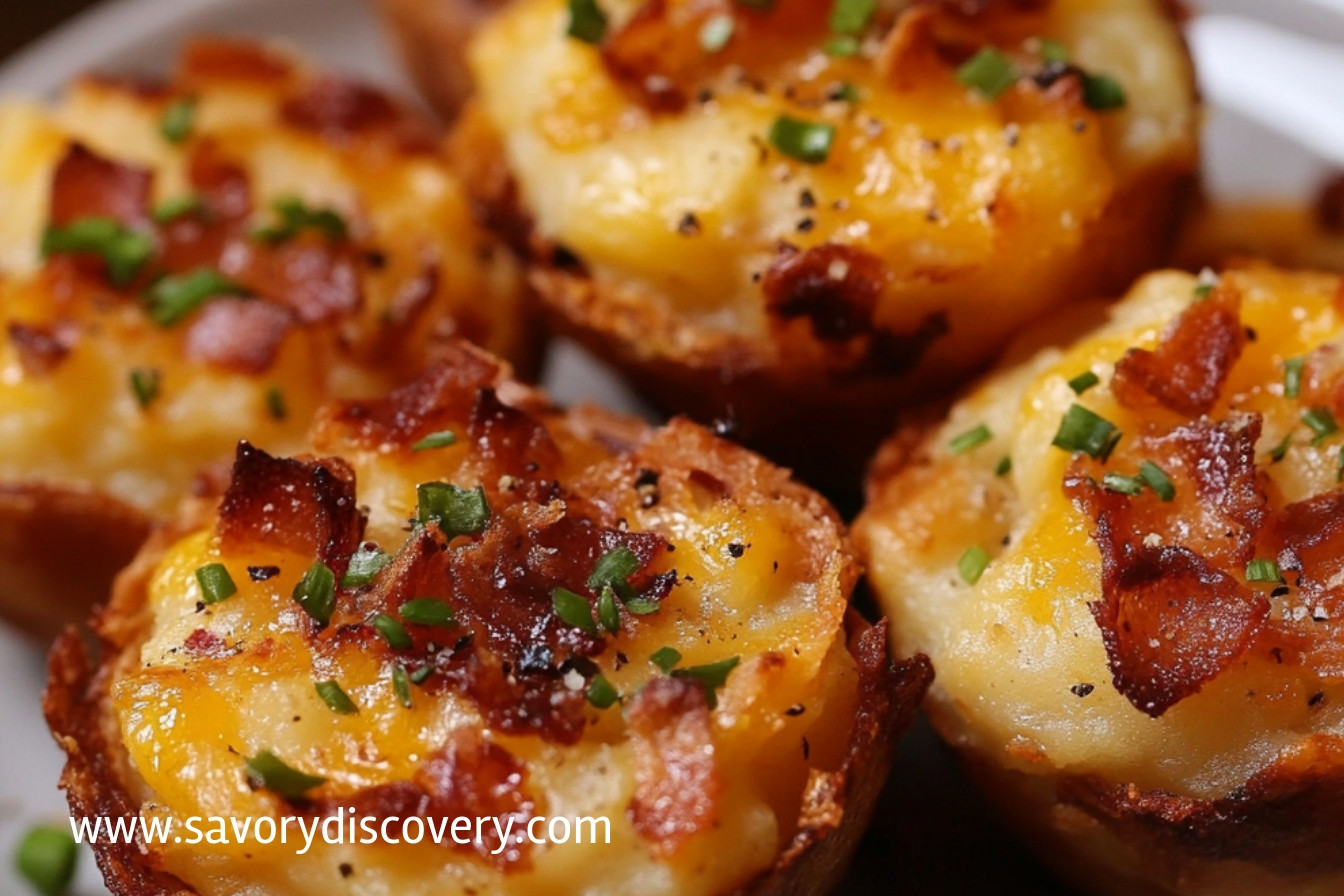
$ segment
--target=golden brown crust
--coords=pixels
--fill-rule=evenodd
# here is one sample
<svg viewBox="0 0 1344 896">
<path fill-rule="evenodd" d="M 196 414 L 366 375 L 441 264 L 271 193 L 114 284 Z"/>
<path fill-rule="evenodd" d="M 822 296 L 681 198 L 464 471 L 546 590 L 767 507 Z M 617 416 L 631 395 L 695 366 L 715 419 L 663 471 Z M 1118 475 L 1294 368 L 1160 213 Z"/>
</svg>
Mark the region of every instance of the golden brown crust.
<svg viewBox="0 0 1344 896">
<path fill-rule="evenodd" d="M 132 559 L 150 530 L 151 521 L 141 512 L 105 494 L 79 488 L 38 482 L 0 483 L 0 583 L 0 617 L 36 639 L 47 642 L 68 625 L 84 621 L 90 607 L 106 598 L 107 582 Z"/>
</svg>

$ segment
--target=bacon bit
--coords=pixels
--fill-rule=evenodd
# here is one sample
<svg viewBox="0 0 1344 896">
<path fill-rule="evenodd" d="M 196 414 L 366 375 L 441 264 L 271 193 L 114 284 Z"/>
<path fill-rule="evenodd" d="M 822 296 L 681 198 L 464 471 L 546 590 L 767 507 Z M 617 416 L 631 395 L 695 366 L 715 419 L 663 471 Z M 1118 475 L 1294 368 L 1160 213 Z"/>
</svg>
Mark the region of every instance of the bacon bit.
<svg viewBox="0 0 1344 896">
<path fill-rule="evenodd" d="M 198 656 L 209 657 L 218 657 L 226 655 L 229 651 L 226 643 L 221 636 L 209 630 L 202 628 L 196 628 L 185 640 L 184 647 L 190 652 Z"/>
<path fill-rule="evenodd" d="M 428 818 L 477 817 L 499 819 L 499 829 L 518 831 L 533 817 L 537 801 L 526 790 L 526 765 L 504 748 L 483 738 L 479 732 L 459 727 L 449 735 L 446 743 L 422 762 L 411 781 L 398 781 L 367 788 L 344 796 L 316 800 L 312 806 L 319 816 L 330 816 L 340 808 L 353 809 L 358 814 L 377 819 L 416 817 Z M 501 870 L 524 870 L 530 866 L 526 845 L 512 841 L 502 845 L 495 825 L 486 823 L 481 830 L 481 840 L 462 843 L 445 836 L 441 844 L 458 852 L 473 853 Z"/>
<path fill-rule="evenodd" d="M 1178 426 L 1161 435 L 1142 433 L 1123 450 L 1136 467 L 1139 459 L 1150 459 L 1167 473 L 1176 488 L 1176 499 L 1165 504 L 1149 491 L 1124 502 L 1124 517 L 1117 520 L 1123 533 L 1159 534 L 1163 543 L 1181 545 L 1225 568 L 1243 565 L 1252 558 L 1256 539 L 1269 516 L 1265 475 L 1256 467 L 1255 447 L 1261 431 L 1261 420 L 1258 414 L 1216 423 L 1204 419 Z M 1098 473 L 1099 466 L 1090 462 L 1079 464 Z"/>
<path fill-rule="evenodd" d="M 203 81 L 243 81 L 266 84 L 288 80 L 294 72 L 294 66 L 287 58 L 254 42 L 219 39 L 197 39 L 187 44 L 179 58 L 178 79 L 188 82 Z"/>
<path fill-rule="evenodd" d="M 224 157 L 218 145 L 213 139 L 207 138 L 195 142 L 189 161 L 188 177 L 196 194 L 204 200 L 212 215 L 234 222 L 242 221 L 250 217 L 253 211 L 250 180 L 248 173 L 242 166 Z"/>
<path fill-rule="evenodd" d="M 9 337 L 14 346 L 20 363 L 27 375 L 34 376 L 48 376 L 56 370 L 68 355 L 78 336 L 78 328 L 72 324 L 38 325 L 12 321 L 8 325 Z"/>
<path fill-rule="evenodd" d="M 1171 410 L 1192 417 L 1207 413 L 1217 401 L 1225 378 L 1245 347 L 1246 335 L 1240 321 L 1241 293 L 1225 283 L 1216 289 L 1208 298 L 1194 303 L 1169 326 L 1156 350 L 1131 349 L 1116 365 L 1111 387 L 1121 405 L 1140 408 L 1152 400 Z"/>
<path fill-rule="evenodd" d="M 1316 218 L 1318 227 L 1326 234 L 1344 234 L 1344 172 L 1329 179 L 1321 189 L 1316 204 Z"/>
<path fill-rule="evenodd" d="M 1100 549 L 1102 561 L 1102 600 L 1088 604 L 1102 632 L 1115 688 L 1137 708 L 1156 718 L 1218 676 L 1248 649 L 1268 617 L 1269 602 L 1185 547 L 1168 545 L 1152 547 L 1126 539 L 1135 534 L 1127 521 L 1130 499 L 1102 489 L 1089 479 L 1072 474 L 1065 482 L 1066 493 L 1096 522 L 1092 535 Z"/>
<path fill-rule="evenodd" d="M 321 558 L 340 578 L 351 554 L 362 539 L 366 519 L 355 503 L 355 474 L 341 458 L 310 460 L 274 457 L 242 440 L 238 446 L 231 479 L 221 503 L 217 530 L 226 553 L 256 542 L 274 545 L 299 554 Z"/>
<path fill-rule="evenodd" d="M 548 431 L 541 421 L 525 412 L 508 406 L 501 401 L 493 388 L 488 387 L 480 390 L 471 414 L 469 429 L 470 438 L 479 448 L 481 459 L 504 472 L 519 472 L 530 462 L 538 466 L 538 474 L 553 468 L 559 463 L 559 452 Z"/>
<path fill-rule="evenodd" d="M 841 343 L 873 332 L 873 312 L 889 276 L 881 259 L 859 248 L 835 243 L 827 243 L 801 252 L 789 247 L 776 256 L 765 273 L 762 286 L 770 313 L 784 321 L 806 317 L 816 338 L 826 342 Z"/>
<path fill-rule="evenodd" d="M 627 810 L 637 834 L 651 843 L 655 853 L 664 859 L 675 855 L 690 837 L 712 826 L 718 818 L 718 800 L 724 786 L 715 759 L 710 715 L 702 689 L 686 679 L 654 678 L 632 702 L 629 713 L 629 729 L 635 757 L 635 791 Z"/>
<path fill-rule="evenodd" d="M 348 245 L 334 246 L 321 236 L 304 233 L 279 245 L 261 248 L 251 254 L 250 263 L 236 274 L 231 270 L 225 270 L 254 292 L 290 308 L 302 324 L 315 324 L 354 313 L 362 305 L 362 292 L 354 253 Z"/>
<path fill-rule="evenodd" d="M 52 186 L 50 218 L 53 225 L 66 227 L 77 220 L 90 217 L 110 217 L 128 227 L 145 226 L 150 222 L 150 199 L 153 174 L 147 169 L 112 161 L 96 154 L 80 143 L 70 144 L 54 171 Z"/>
<path fill-rule="evenodd" d="M 406 153 L 427 153 L 436 151 L 436 140 L 432 130 L 415 114 L 380 91 L 360 83 L 332 75 L 326 75 L 316 79 L 284 103 L 281 112 L 282 120 L 296 128 L 310 132 L 326 141 L 342 145 L 352 142 L 354 138 L 391 134 L 397 146 Z"/>
<path fill-rule="evenodd" d="M 1338 590 L 1339 575 L 1344 572 L 1344 490 L 1334 490 L 1285 507 L 1275 518 L 1275 533 L 1282 547 L 1278 555 L 1280 569 L 1301 572 L 1297 585 L 1301 596 L 1313 602 Z"/>
<path fill-rule="evenodd" d="M 270 368 L 291 324 L 291 313 L 278 305 L 238 298 L 223 298 L 208 303 L 194 318 L 185 336 L 183 352 L 187 358 L 245 374 L 259 375 Z"/>
<path fill-rule="evenodd" d="M 738 6 L 729 0 L 693 0 L 689 2 L 669 2 L 665 0 L 650 0 L 641 6 L 625 25 L 611 33 L 601 46 L 601 58 L 613 80 L 632 89 L 649 110 L 674 114 L 683 108 L 698 79 L 704 74 L 707 56 L 700 44 L 699 33 L 705 22 L 716 16 L 734 16 Z"/>
<path fill-rule="evenodd" d="M 1344 352 L 1338 345 L 1326 343 L 1316 348 L 1304 359 L 1299 400 L 1303 407 L 1327 407 L 1339 418 L 1344 417 Z"/>
<path fill-rule="evenodd" d="M 456 342 L 445 347 L 443 359 L 410 383 L 393 391 L 386 398 L 332 403 L 322 412 L 321 423 L 338 427 L 344 437 L 364 446 L 396 445 L 407 447 L 431 433 L 451 428 L 470 417 L 477 393 L 499 381 L 504 373 L 498 362 L 480 350 Z"/>
</svg>

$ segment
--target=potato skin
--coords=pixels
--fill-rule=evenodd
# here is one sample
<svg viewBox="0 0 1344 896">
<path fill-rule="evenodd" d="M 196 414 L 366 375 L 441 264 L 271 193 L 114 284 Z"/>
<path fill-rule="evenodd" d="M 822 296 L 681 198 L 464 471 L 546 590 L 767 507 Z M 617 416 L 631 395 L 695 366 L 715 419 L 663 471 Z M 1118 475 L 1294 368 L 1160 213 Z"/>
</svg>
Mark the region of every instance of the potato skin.
<svg viewBox="0 0 1344 896">
<path fill-rule="evenodd" d="M 651 705 L 675 692 L 691 717 L 713 721 L 709 744 L 687 752 L 676 804 L 692 834 L 639 821 L 655 810 L 641 795 L 660 781 L 635 767 L 633 797 L 616 797 L 611 852 L 580 867 L 544 849 L 496 860 L 444 849 L 401 848 L 392 862 L 373 849 L 311 856 L 304 875 L 269 878 L 295 861 L 248 843 L 251 861 L 223 866 L 195 848 L 101 849 L 99 860 L 116 896 L 236 891 L 241 885 L 276 894 L 315 892 L 329 885 L 338 859 L 404 893 L 488 887 L 499 893 L 555 892 L 555 872 L 619 893 L 633 873 L 671 893 L 784 894 L 825 891 L 842 872 L 889 767 L 895 741 L 908 724 L 932 674 L 924 658 L 891 664 L 884 625 L 868 626 L 846 606 L 857 572 L 838 520 L 825 502 L 762 460 L 682 420 L 658 430 L 587 407 L 565 415 L 516 382 L 490 357 L 463 345 L 455 359 L 385 401 L 333 404 L 315 424 L 312 447 L 326 458 L 283 460 L 243 447 L 221 502 L 195 499 L 119 578 L 111 603 L 94 621 L 102 645 L 95 661 L 71 629 L 53 649 L 47 718 L 69 758 L 63 781 L 75 810 L 132 814 L 152 803 L 178 814 L 293 812 L 278 796 L 234 787 L 240 759 L 218 745 L 287 742 L 290 760 L 328 773 L 334 787 L 317 791 L 306 812 L 353 804 L 368 807 L 407 786 L 419 760 L 471 737 L 521 764 L 513 790 L 556 812 L 574 785 L 547 776 L 552 765 L 585 782 L 597 749 L 605 770 L 579 794 L 622 788 L 644 738 L 685 727 L 685 714 L 643 728 Z M 360 670 L 413 661 L 372 636 L 370 600 L 409 598 L 436 562 L 479 566 L 493 586 L 473 593 L 467 566 L 453 566 L 456 584 L 424 586 L 451 597 L 463 635 L 454 647 L 427 646 L 420 626 L 409 626 L 419 650 L 439 651 L 430 678 L 412 690 L 413 709 L 397 705 L 382 673 L 366 687 Z M 629 580 L 667 605 L 648 617 L 621 614 L 621 634 L 590 637 L 556 619 L 535 580 L 549 568 L 584 569 L 593 544 L 629 543 L 646 566 Z M 438 539 L 435 523 L 406 534 L 403 491 L 436 476 L 484 487 L 492 512 L 484 532 L 421 554 L 423 539 Z M 353 543 L 406 544 L 367 587 L 342 588 L 330 629 L 313 631 L 286 595 L 314 550 L 340 575 Z M 626 709 L 595 710 L 566 682 L 529 672 L 480 689 L 493 662 L 522 668 L 510 651 L 538 643 L 553 651 L 547 665 L 586 655 L 626 696 Z M 741 659 L 711 712 L 696 686 L 645 669 L 653 649 L 676 645 L 688 666 L 736 650 Z M 241 593 L 197 613 L 189 574 L 209 554 L 234 570 Z M 360 705 L 355 716 L 335 716 L 311 696 L 314 661 Z M 760 811 L 779 813 L 772 854 L 753 841 L 725 851 L 723 839 Z M 176 704 L 171 729 L 142 730 L 144 698 Z M 379 750 L 388 772 L 349 764 L 342 743 Z M 409 446 L 447 427 L 462 434 L 456 446 L 414 452 Z M 244 582 L 241 570 L 256 563 L 281 567 L 272 584 Z M 190 780 L 163 773 L 141 748 L 147 744 L 174 767 L 199 770 Z M 241 716 L 211 710 L 221 675 Z M 286 731 L 291 713 L 318 727 L 306 745 Z M 303 706 L 281 709 L 292 677 L 300 679 Z M 705 754 L 716 758 L 705 790 L 694 772 Z M 732 625 L 739 606 L 753 614 L 755 628 Z M 684 573 L 673 585 L 662 570 L 672 562 Z M 560 575 L 582 592 L 582 574 Z M 510 534 L 518 517 L 533 527 Z M 272 707 L 250 691 L 262 685 Z"/>
<path fill-rule="evenodd" d="M 1225 272 L 1216 286 L 1182 273 L 1147 276 L 1102 321 L 1025 337 L 1014 358 L 954 403 L 947 420 L 893 437 L 874 462 L 855 536 L 880 603 L 893 622 L 894 649 L 926 651 L 940 674 L 925 705 L 933 723 L 1026 843 L 1076 887 L 1094 893 L 1212 894 L 1337 892 L 1344 875 L 1334 844 L 1344 826 L 1338 807 L 1344 748 L 1334 704 L 1341 692 L 1333 563 L 1337 563 L 1340 437 L 1320 420 L 1339 413 L 1339 342 L 1344 330 L 1344 286 L 1336 275 L 1287 272 L 1252 263 Z M 1106 460 L 1053 447 L 1064 414 L 1077 403 L 1123 433 Z M 960 562 L 972 545 L 985 551 L 989 564 L 971 585 Z M 1154 464 L 1174 484 L 1169 501 L 1142 477 L 1143 462 Z M 983 424 L 989 437 L 958 455 L 949 443 Z M 1282 579 L 1258 583 L 1250 562 L 1274 562 Z"/>
<path fill-rule="evenodd" d="M 226 457 L 243 432 L 278 451 L 298 447 L 313 410 L 328 397 L 377 394 L 416 376 L 450 338 L 471 337 L 534 372 L 541 345 L 521 271 L 500 243 L 474 223 L 465 194 L 438 154 L 435 132 L 396 101 L 370 88 L 314 69 L 279 51 L 254 44 L 202 41 L 186 46 L 173 79 L 162 82 L 85 77 L 51 110 L 12 102 L 0 111 L 0 204 L 6 208 L 0 247 L 0 410 L 9 424 L 0 435 L 0 483 L 11 498 L 0 507 L 0 562 L 11 572 L 0 586 L 0 612 L 44 637 L 88 612 L 90 594 L 105 594 L 113 571 L 128 562 L 149 524 L 168 513 L 204 466 Z M 43 250 L 45 235 L 95 220 L 118 225 L 147 244 L 149 257 L 120 278 L 95 254 Z M 212 272 L 235 286 L 193 305 L 156 304 L 155 291 Z M 76 584 L 58 533 L 78 538 L 91 559 Z M 315 222 L 286 230 L 276 202 L 315 216 Z M 162 125 L 175 110 L 182 130 L 168 139 Z M 24 494 L 49 497 L 36 506 Z"/>
<path fill-rule="evenodd" d="M 546 306 L 563 328 L 624 370 L 658 405 L 706 420 L 733 417 L 744 439 L 817 481 L 842 479 L 890 427 L 898 408 L 952 388 L 988 363 L 1016 328 L 1080 296 L 1116 291 L 1160 259 L 1196 157 L 1194 89 L 1184 48 L 1166 9 L 1156 2 L 987 4 L 919 3 L 875 16 L 862 55 L 835 59 L 819 51 L 830 36 L 826 5 L 784 0 L 765 13 L 729 3 L 607 3 L 607 36 L 596 48 L 565 37 L 563 3 L 528 0 L 511 5 L 485 24 L 470 49 L 478 92 L 456 135 L 457 152 L 483 174 L 468 178 L 488 219 L 525 253 Z M 1029 72 L 1040 65 L 1029 50 L 1041 36 L 1057 36 L 1081 64 L 1123 82 L 1130 104 L 1116 113 L 1087 108 L 1075 78 L 1027 77 L 992 103 L 957 82 L 957 66 L 979 47 L 998 47 Z M 808 164 L 772 146 L 769 133 L 779 115 L 836 128 L 826 160 Z M 717 15 L 733 19 L 734 34 L 722 50 L 708 53 L 698 43 L 699 29 Z"/>
</svg>

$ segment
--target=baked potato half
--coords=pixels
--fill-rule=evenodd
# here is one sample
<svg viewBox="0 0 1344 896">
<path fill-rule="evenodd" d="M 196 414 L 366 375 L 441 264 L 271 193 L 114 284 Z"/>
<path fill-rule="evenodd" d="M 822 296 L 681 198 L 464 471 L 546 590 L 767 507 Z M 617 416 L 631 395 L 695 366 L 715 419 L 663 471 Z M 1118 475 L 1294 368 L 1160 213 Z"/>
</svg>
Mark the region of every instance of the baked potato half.
<svg viewBox="0 0 1344 896">
<path fill-rule="evenodd" d="M 1018 327 L 1081 296 L 1121 291 L 1159 259 L 1173 223 L 1176 198 L 1195 167 L 1197 110 L 1189 60 L 1169 4 L 1155 0 L 1068 0 L 909 3 L 695 0 L 517 0 L 486 22 L 469 48 L 477 94 L 453 141 L 483 211 L 526 255 L 544 303 L 567 330 L 626 371 L 660 406 L 705 420 L 734 418 L 744 439 L 818 483 L 854 477 L 903 404 L 949 388 L 989 362 Z"/>
<path fill-rule="evenodd" d="M 196 500 L 119 578 L 111 602 L 94 622 L 102 650 L 91 658 L 73 627 L 54 647 L 45 711 L 69 759 L 63 778 L 74 814 L 275 818 L 491 817 L 502 827 L 475 844 L 322 844 L 296 857 L 295 845 L 150 843 L 97 848 L 112 893 L 420 894 L 627 893 L 821 893 L 838 877 L 881 787 L 895 738 L 911 717 L 931 674 L 923 657 L 895 666 L 887 661 L 885 626 L 868 627 L 848 607 L 859 569 L 837 516 L 823 500 L 762 459 L 682 419 L 657 429 L 588 408 L 565 414 L 510 379 L 495 360 L 463 345 L 452 358 L 387 399 L 330 404 L 311 431 L 311 455 L 282 459 L 243 442 L 220 501 Z M 608 818 L 611 842 L 546 846 L 517 840 L 529 819 Z"/>
<path fill-rule="evenodd" d="M 464 192 L 441 158 L 434 133 L 395 101 L 371 88 L 317 71 L 275 49 L 204 40 L 186 47 L 173 79 L 161 82 L 90 77 L 77 82 L 54 110 L 16 102 L 0 111 L 0 419 L 0 613 L 50 632 L 105 597 L 113 572 L 129 560 L 153 519 L 170 511 L 202 465 L 228 456 L 243 433 L 276 451 L 296 451 L 315 408 L 328 397 L 380 394 L 420 373 L 448 337 L 469 337 L 530 369 L 536 347 L 524 278 L 510 253 L 474 222 Z M 81 563 L 70 563 L 70 544 L 79 543 Z"/>
<path fill-rule="evenodd" d="M 1339 790 L 1344 777 L 1344 596 L 1340 576 L 1344 545 L 1344 432 L 1344 288 L 1339 277 L 1247 265 L 1214 277 L 1161 272 L 1145 278 L 1086 335 L 1001 368 L 957 402 L 945 422 L 889 442 L 874 465 L 856 538 L 881 605 L 892 621 L 895 650 L 927 652 L 939 674 L 925 705 L 937 728 L 1044 859 L 1087 893 L 1325 894 L 1344 888 L 1344 864 L 1335 845 L 1344 833 Z"/>
</svg>

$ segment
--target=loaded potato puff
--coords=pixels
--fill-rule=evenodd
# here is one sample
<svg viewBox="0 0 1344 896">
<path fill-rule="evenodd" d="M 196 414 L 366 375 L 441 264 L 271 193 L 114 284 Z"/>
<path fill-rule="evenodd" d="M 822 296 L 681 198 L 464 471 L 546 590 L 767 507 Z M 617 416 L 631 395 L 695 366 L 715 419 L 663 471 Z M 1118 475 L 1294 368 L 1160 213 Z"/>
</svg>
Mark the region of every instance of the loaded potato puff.
<svg viewBox="0 0 1344 896">
<path fill-rule="evenodd" d="M 1344 834 L 1344 587 L 1344 432 L 1344 289 L 1338 276 L 1246 266 L 1217 277 L 1158 272 L 1142 280 L 1100 326 L 1068 345 L 1001 368 L 957 403 L 946 421 L 919 435 L 898 436 L 878 455 L 856 536 L 880 602 L 891 618 L 895 649 L 927 651 L 939 674 L 926 704 L 935 725 L 1039 852 L 1086 892 L 1113 894 L 1327 894 L 1344 889 L 1344 863 L 1335 845 Z"/>
<path fill-rule="evenodd" d="M 451 359 L 386 399 L 329 404 L 312 429 L 310 454 L 281 458 L 242 442 L 221 500 L 197 499 L 119 578 L 111 603 L 96 619 L 101 659 L 88 658 L 74 628 L 54 648 L 46 713 L 69 758 L 63 780 L 75 814 L 324 818 L 491 817 L 516 835 L 465 845 L 316 844 L 300 857 L 289 844 L 96 846 L 112 893 L 422 894 L 627 893 L 664 894 L 817 893 L 838 877 L 879 790 L 898 730 L 909 720 L 931 674 L 922 656 L 896 667 L 887 661 L 885 626 L 869 627 L 848 609 L 858 566 L 834 510 L 779 468 L 683 419 L 658 429 L 592 409 L 558 412 L 478 350 L 460 347 Z M 611 842 L 542 846 L 517 840 L 531 818 L 607 818 Z"/>
<path fill-rule="evenodd" d="M 396 102 L 370 88 L 329 75 L 261 46 L 200 41 L 185 49 L 175 76 L 165 83 L 85 77 L 53 111 L 13 102 L 0 113 L 0 413 L 0 612 L 36 631 L 49 632 L 105 595 L 113 573 L 132 557 L 151 520 L 170 511 L 202 465 L 228 456 L 243 433 L 277 451 L 296 451 L 315 407 L 329 397 L 380 394 L 418 374 L 448 337 L 467 336 L 527 366 L 534 348 L 521 273 L 508 252 L 474 224 L 460 184 L 441 160 L 432 131 Z M 68 562 L 75 544 L 82 562 Z"/>
<path fill-rule="evenodd" d="M 661 405 L 705 419 L 735 418 L 744 439 L 821 482 L 853 477 L 904 403 L 944 389 L 986 364 L 1019 326 L 1082 295 L 1120 290 L 1158 259 L 1173 222 L 1174 200 L 1195 166 L 1197 113 L 1189 59 L 1167 5 L 1157 0 L 1061 0 L 889 3 L 866 0 L 743 2 L 729 0 L 517 0 L 480 29 L 469 54 L 478 93 L 454 140 L 484 213 L 525 252 L 545 304 L 567 329 L 624 369 Z"/>
</svg>

